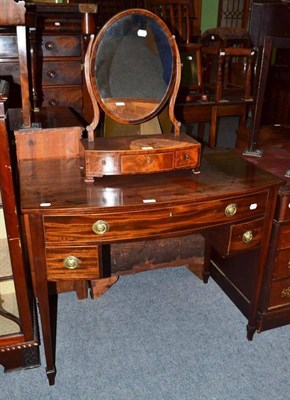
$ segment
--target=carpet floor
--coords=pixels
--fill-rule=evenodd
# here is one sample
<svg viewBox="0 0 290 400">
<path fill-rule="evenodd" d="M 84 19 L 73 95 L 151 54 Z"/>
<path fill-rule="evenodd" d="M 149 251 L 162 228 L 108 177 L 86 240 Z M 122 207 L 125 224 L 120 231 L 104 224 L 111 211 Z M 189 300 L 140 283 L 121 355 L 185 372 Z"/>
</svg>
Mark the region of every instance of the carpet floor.
<svg viewBox="0 0 290 400">
<path fill-rule="evenodd" d="M 254 335 L 252 343 L 246 340 L 246 321 L 244 317 L 212 280 L 206 285 L 183 266 L 158 270 L 120 277 L 119 281 L 99 299 L 78 301 L 73 293 L 59 295 L 57 346 L 57 373 L 55 386 L 49 386 L 46 377 L 43 349 L 41 345 L 42 367 L 4 374 L 0 369 L 0 399 L 31 400 L 65 400 L 84 399 L 93 400 L 269 400 L 286 400 L 289 396 L 290 327 L 284 327 Z"/>
</svg>

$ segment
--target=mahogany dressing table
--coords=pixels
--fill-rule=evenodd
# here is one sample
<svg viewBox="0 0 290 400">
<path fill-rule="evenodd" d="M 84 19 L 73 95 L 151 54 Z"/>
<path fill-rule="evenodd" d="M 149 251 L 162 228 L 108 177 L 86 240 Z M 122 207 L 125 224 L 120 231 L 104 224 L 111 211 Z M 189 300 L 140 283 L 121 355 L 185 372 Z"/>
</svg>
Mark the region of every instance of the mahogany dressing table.
<svg viewBox="0 0 290 400">
<path fill-rule="evenodd" d="M 78 293 L 84 296 L 89 287 L 92 298 L 97 298 L 118 280 L 118 271 L 112 273 L 110 259 L 110 245 L 119 242 L 176 237 L 198 232 L 204 234 L 208 242 L 224 260 L 234 260 L 231 267 L 220 271 L 219 284 L 247 318 L 248 340 L 252 338 L 258 326 L 259 303 L 276 197 L 281 179 L 260 169 L 231 152 L 206 150 L 201 154 L 200 144 L 179 132 L 180 125 L 174 116 L 174 104 L 180 79 L 180 59 L 175 41 L 159 18 L 144 10 L 130 10 L 113 18 L 95 40 L 93 37 L 88 47 L 85 69 L 87 83 L 94 107 L 94 120 L 87 128 L 87 134 L 74 146 L 72 152 L 68 152 L 63 139 L 64 132 L 74 139 L 80 135 L 81 127 L 72 121 L 70 130 L 64 125 L 68 118 L 63 109 L 48 119 L 49 109 L 38 116 L 43 121 L 41 130 L 15 130 L 18 157 L 21 209 L 24 221 L 34 292 L 38 300 L 49 384 L 54 384 L 56 372 L 55 363 L 55 338 L 57 284 L 73 280 Z M 111 66 L 113 61 L 108 42 L 101 42 L 116 28 L 115 21 L 122 32 L 118 32 L 117 38 L 127 41 L 127 34 L 135 32 L 138 41 L 143 40 L 144 48 L 157 56 L 157 68 L 166 84 L 159 96 L 154 95 L 147 98 L 113 95 L 113 86 L 105 88 L 95 75 L 95 69 L 103 65 L 107 55 Z M 150 132 L 121 138 L 95 137 L 95 128 L 99 121 L 99 104 L 105 113 L 119 122 L 133 125 L 150 121 L 159 117 L 161 111 L 168 110 L 173 133 L 154 135 Z M 126 118 L 126 111 L 141 110 L 137 117 Z M 212 273 L 206 256 L 204 280 Z M 160 34 L 167 52 L 161 53 Z M 104 49 L 100 65 L 98 56 L 100 49 Z M 101 89 L 109 89 L 110 95 L 101 94 Z M 127 144 L 127 149 L 118 147 L 120 141 Z M 110 153 L 107 158 L 107 144 L 110 140 Z M 118 116 L 114 115 L 115 107 L 120 107 Z M 247 268 L 247 282 L 242 278 Z M 136 151 L 135 141 L 141 144 Z M 51 139 L 52 146 L 45 146 Z"/>
</svg>

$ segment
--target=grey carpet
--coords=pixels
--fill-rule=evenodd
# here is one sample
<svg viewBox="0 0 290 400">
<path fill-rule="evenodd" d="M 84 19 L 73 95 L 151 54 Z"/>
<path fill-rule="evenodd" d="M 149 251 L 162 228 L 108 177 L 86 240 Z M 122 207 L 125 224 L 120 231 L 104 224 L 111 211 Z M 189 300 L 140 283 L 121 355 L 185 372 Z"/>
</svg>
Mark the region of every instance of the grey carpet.
<svg viewBox="0 0 290 400">
<path fill-rule="evenodd" d="M 41 399 L 140 400 L 276 400 L 289 398 L 289 385 L 290 327 L 285 327 L 255 335 L 253 342 L 246 341 L 246 320 L 212 280 L 206 285 L 184 267 L 145 272 L 129 276 L 122 276 L 114 287 L 98 300 L 78 301 L 73 293 L 59 295 L 59 315 L 57 345 L 57 373 L 55 386 L 49 387 L 46 378 L 44 365 L 35 369 L 4 374 L 0 369 L 0 399 L 37 400 Z"/>
</svg>

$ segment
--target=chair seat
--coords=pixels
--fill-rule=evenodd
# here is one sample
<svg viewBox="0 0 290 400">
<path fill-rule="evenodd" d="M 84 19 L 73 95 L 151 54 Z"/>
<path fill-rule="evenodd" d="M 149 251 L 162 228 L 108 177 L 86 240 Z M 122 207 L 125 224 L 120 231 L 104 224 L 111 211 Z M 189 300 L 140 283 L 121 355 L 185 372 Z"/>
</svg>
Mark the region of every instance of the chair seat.
<svg viewBox="0 0 290 400">
<path fill-rule="evenodd" d="M 219 47 L 227 47 L 231 46 L 235 44 L 241 44 L 245 47 L 249 47 L 251 43 L 249 33 L 246 29 L 240 28 L 215 27 L 208 29 L 202 34 L 201 39 L 202 43 L 207 46 L 211 44 L 217 43 Z"/>
</svg>

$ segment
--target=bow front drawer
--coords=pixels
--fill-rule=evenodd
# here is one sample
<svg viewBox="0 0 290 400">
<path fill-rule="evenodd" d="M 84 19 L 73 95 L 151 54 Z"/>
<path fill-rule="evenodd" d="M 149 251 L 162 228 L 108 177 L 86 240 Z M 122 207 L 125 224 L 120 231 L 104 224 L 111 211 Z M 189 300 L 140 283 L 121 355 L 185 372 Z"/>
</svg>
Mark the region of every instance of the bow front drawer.
<svg viewBox="0 0 290 400">
<path fill-rule="evenodd" d="M 116 213 L 105 213 L 93 214 L 45 216 L 44 221 L 46 243 L 52 243 L 58 245 L 65 245 L 65 243 L 88 243 L 86 244 L 127 240 L 131 239 L 153 237 L 169 236 L 173 234 L 185 234 L 193 232 L 201 227 L 213 226 L 221 224 L 231 224 L 236 221 L 263 216 L 267 199 L 267 192 L 263 192 L 252 196 L 246 196 L 228 200 L 227 199 L 207 202 L 196 203 L 180 206 L 176 205 L 159 208 L 156 203 L 156 208 L 151 204 L 145 205 L 145 202 L 154 202 L 154 199 L 144 200 L 144 206 L 140 211 Z"/>
</svg>

